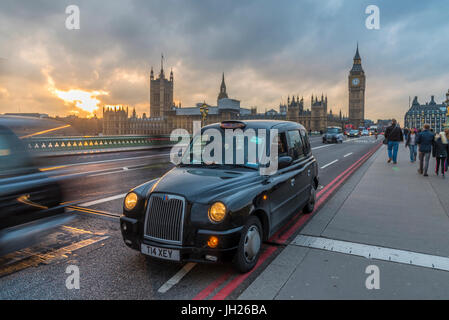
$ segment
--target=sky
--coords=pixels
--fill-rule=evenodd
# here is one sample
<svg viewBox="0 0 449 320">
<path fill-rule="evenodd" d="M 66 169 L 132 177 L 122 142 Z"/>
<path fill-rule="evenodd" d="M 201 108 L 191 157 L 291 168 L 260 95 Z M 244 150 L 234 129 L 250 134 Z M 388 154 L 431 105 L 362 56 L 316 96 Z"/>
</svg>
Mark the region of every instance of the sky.
<svg viewBox="0 0 449 320">
<path fill-rule="evenodd" d="M 348 77 L 358 41 L 366 78 L 365 117 L 372 120 L 393 118 L 402 119 L 409 106 L 409 97 L 418 96 L 419 102 L 424 103 L 433 95 L 438 103 L 444 102 L 449 86 L 449 18 L 449 1 L 372 0 L 368 1 L 348 0 L 150 0 L 90 1 L 62 0 L 1 0 L 0 5 L 0 112 L 37 112 L 58 115 L 101 116 L 101 107 L 109 105 L 123 105 L 136 108 L 138 114 L 149 113 L 149 72 L 152 65 L 158 74 L 162 52 L 166 74 L 173 68 L 175 101 L 187 107 L 203 101 L 215 106 L 223 71 L 225 73 L 228 95 L 241 101 L 242 107 L 257 106 L 259 113 L 275 108 L 290 95 L 304 96 L 306 107 L 310 107 L 310 96 L 325 94 L 334 113 L 348 114 Z M 366 29 L 365 22 L 368 16 L 365 12 L 368 5 L 377 5 L 380 10 L 380 30 Z M 65 23 L 68 16 L 65 11 L 68 5 L 77 5 L 80 10 L 80 30 L 68 30 Z"/>
</svg>

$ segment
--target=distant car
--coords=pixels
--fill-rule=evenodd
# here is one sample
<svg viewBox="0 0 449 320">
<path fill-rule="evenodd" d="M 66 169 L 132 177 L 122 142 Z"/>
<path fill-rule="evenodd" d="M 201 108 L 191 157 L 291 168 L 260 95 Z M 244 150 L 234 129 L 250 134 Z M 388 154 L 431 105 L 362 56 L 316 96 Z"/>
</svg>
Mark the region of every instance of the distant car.
<svg viewBox="0 0 449 320">
<path fill-rule="evenodd" d="M 239 272 L 247 272 L 256 265 L 261 251 L 262 241 L 266 241 L 278 230 L 283 227 L 290 217 L 300 209 L 309 214 L 314 208 L 318 183 L 318 164 L 312 153 L 307 133 L 304 127 L 298 123 L 283 121 L 228 121 L 203 127 L 201 132 L 211 129 L 223 136 L 228 128 L 233 132 L 239 128 L 243 132 L 277 129 L 278 133 L 278 171 L 272 175 L 262 175 L 259 171 L 260 164 L 244 160 L 242 164 L 236 163 L 235 159 L 229 163 L 205 163 L 201 159 L 195 160 L 193 150 L 198 141 L 204 141 L 204 147 L 215 140 L 206 141 L 199 135 L 194 136 L 182 157 L 183 161 L 160 178 L 145 183 L 129 191 L 124 201 L 123 214 L 120 220 L 122 236 L 126 245 L 153 258 L 182 262 L 189 261 L 214 263 L 231 259 Z M 258 138 L 248 139 L 247 145 L 254 143 L 258 145 L 265 143 Z M 220 155 L 224 155 L 230 143 L 224 143 Z M 236 142 L 235 149 L 245 149 L 244 144 Z M 247 153 L 242 159 L 247 159 Z"/>
<path fill-rule="evenodd" d="M 368 130 L 362 130 L 361 135 L 364 136 L 369 136 L 370 135 Z"/>
<path fill-rule="evenodd" d="M 360 135 L 358 130 L 350 130 L 348 136 L 349 137 L 359 137 Z"/>
<path fill-rule="evenodd" d="M 60 218 L 59 214 L 64 213 L 64 208 L 61 204 L 62 200 L 62 189 L 57 181 L 49 177 L 34 166 L 32 159 L 25 146 L 19 138 L 7 127 L 0 125 L 0 255 L 19 249 L 32 239 L 36 232 L 53 225 Z"/>
<path fill-rule="evenodd" d="M 342 129 L 339 127 L 328 127 L 326 133 L 325 132 L 322 139 L 323 143 L 343 143 L 344 139 L 344 137 Z"/>
</svg>

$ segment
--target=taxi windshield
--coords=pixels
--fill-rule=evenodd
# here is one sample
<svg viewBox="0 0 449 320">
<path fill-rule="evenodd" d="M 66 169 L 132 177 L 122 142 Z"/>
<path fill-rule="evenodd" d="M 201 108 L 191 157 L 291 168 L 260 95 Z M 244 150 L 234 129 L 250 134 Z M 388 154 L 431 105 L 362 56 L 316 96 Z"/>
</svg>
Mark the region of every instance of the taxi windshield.
<svg viewBox="0 0 449 320">
<path fill-rule="evenodd" d="M 328 128 L 327 131 L 327 133 L 334 134 L 339 133 L 339 129 L 337 128 Z"/>
<path fill-rule="evenodd" d="M 264 152 L 267 139 L 265 135 L 255 135 L 239 130 L 240 134 L 236 133 L 229 137 L 225 136 L 224 130 L 218 130 L 214 132 L 221 135 L 213 134 L 209 134 L 207 130 L 200 135 L 196 135 L 191 141 L 181 160 L 181 165 L 223 166 L 229 166 L 244 167 L 253 169 L 257 169 L 260 167 L 258 156 Z"/>
</svg>

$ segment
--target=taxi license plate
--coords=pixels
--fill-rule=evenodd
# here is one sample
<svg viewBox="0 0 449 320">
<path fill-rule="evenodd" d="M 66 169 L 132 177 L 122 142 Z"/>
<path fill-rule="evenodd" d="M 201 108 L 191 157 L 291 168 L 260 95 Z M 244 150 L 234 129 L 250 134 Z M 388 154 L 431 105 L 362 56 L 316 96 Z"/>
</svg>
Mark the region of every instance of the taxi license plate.
<svg viewBox="0 0 449 320">
<path fill-rule="evenodd" d="M 179 261 L 180 259 L 180 254 L 179 250 L 163 248 L 156 247 L 144 244 L 141 244 L 141 252 L 144 254 L 162 259 L 175 261 Z"/>
</svg>

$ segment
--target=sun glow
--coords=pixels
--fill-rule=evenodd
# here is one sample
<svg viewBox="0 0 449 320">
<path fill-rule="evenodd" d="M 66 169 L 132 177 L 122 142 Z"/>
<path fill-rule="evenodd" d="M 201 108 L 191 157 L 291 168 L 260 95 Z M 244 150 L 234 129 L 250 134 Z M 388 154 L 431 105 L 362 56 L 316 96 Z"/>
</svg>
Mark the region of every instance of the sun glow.
<svg viewBox="0 0 449 320">
<path fill-rule="evenodd" d="M 71 89 L 66 91 L 57 89 L 55 85 L 54 81 L 48 73 L 49 72 L 44 70 L 43 72 L 47 77 L 48 86 L 48 90 L 54 95 L 63 100 L 65 104 L 72 105 L 89 113 L 87 117 L 92 117 L 97 109 L 98 109 L 101 102 L 97 97 L 103 95 L 108 95 L 109 93 L 105 91 L 100 90 L 88 91 L 80 89 Z M 71 113 L 76 114 L 80 113 L 77 109 L 71 111 Z"/>
<path fill-rule="evenodd" d="M 106 95 L 109 93 L 102 91 L 91 91 L 91 92 L 78 89 L 72 89 L 68 91 L 63 91 L 55 89 L 52 93 L 63 100 L 68 103 L 74 103 L 76 107 L 88 112 L 93 115 L 94 111 L 98 108 L 101 101 L 96 96 L 102 95 Z"/>
</svg>

